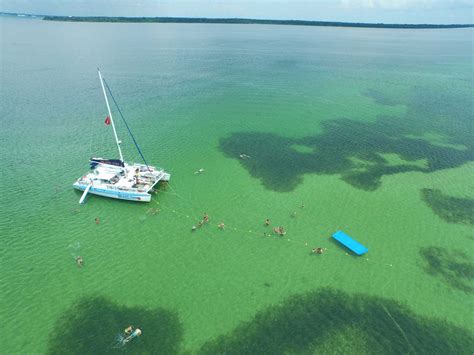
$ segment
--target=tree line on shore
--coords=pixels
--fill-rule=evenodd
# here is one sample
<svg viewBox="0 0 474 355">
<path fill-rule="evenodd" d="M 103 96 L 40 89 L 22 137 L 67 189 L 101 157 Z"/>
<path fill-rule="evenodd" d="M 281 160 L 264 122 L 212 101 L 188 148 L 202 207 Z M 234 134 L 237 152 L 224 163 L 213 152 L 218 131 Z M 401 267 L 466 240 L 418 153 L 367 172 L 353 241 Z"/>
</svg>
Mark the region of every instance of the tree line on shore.
<svg viewBox="0 0 474 355">
<path fill-rule="evenodd" d="M 324 21 L 288 20 L 274 20 L 235 18 L 198 18 L 176 17 L 103 17 L 89 16 L 85 17 L 81 16 L 44 16 L 43 19 L 49 21 L 93 22 L 115 22 L 138 23 L 196 23 L 219 24 L 253 24 L 276 25 L 318 26 L 347 27 L 378 28 L 409 29 L 424 29 L 447 28 L 459 28 L 474 27 L 474 24 L 396 24 L 374 23 L 362 23 L 346 22 Z"/>
</svg>

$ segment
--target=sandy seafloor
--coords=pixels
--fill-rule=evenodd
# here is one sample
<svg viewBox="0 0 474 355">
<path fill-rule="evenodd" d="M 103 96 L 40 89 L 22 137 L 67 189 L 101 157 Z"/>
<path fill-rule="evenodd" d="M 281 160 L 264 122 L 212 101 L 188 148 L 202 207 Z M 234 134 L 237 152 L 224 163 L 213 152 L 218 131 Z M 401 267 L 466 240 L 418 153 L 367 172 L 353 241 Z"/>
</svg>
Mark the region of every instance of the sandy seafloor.
<svg viewBox="0 0 474 355">
<path fill-rule="evenodd" d="M 243 25 L 66 23 L 0 18 L 1 85 L 1 161 L 0 260 L 2 339 L 2 353 L 205 353 L 248 354 L 311 353 L 472 353 L 473 345 L 473 141 L 473 29 L 427 30 L 396 30 Z M 80 193 L 72 189 L 72 182 L 87 171 L 89 156 L 117 157 L 111 129 L 103 124 L 106 112 L 95 67 L 99 65 L 150 163 L 168 168 L 173 178 L 147 205 L 89 196 L 85 205 L 78 205 Z M 370 248 L 364 257 L 355 257 L 331 240 L 331 234 L 340 229 Z M 114 338 L 130 323 L 142 329 L 142 337 L 117 350 Z M 117 114 L 117 125 L 126 160 L 140 160 Z M 271 227 L 262 226 L 265 218 L 288 231 L 284 238 L 271 234 Z M 207 212 L 211 221 L 194 233 L 190 229 Z M 78 268 L 73 259 L 80 254 L 85 260 L 84 268 Z M 323 255 L 310 255 L 313 247 L 327 248 Z"/>
</svg>

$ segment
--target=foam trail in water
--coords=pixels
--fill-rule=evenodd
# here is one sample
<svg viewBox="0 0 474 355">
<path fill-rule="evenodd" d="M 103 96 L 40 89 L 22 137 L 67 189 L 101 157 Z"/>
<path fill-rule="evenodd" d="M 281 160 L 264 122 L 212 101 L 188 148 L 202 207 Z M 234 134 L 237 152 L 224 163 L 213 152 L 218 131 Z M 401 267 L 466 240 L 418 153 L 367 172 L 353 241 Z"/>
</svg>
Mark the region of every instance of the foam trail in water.
<svg viewBox="0 0 474 355">
<path fill-rule="evenodd" d="M 79 241 L 77 241 L 71 244 L 67 247 L 70 251 L 71 256 L 75 259 L 79 254 L 79 250 L 80 252 L 81 245 Z"/>
</svg>

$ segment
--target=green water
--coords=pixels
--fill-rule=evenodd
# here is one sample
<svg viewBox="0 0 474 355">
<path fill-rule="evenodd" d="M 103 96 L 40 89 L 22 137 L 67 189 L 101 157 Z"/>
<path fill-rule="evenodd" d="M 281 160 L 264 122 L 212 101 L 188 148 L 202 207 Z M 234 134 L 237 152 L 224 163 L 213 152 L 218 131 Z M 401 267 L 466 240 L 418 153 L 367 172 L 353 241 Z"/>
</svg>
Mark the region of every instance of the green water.
<svg viewBox="0 0 474 355">
<path fill-rule="evenodd" d="M 472 201 L 474 197 L 473 83 L 472 30 L 388 30 L 239 25 L 61 23 L 1 18 L 1 191 L 0 232 L 2 353 L 104 353 L 108 352 L 193 353 L 472 353 L 474 324 L 472 318 L 474 283 Z M 116 157 L 111 129 L 103 124 L 106 112 L 95 67 L 100 66 L 150 163 L 164 167 L 172 173 L 171 183 L 146 205 L 89 196 L 85 205 L 77 205 L 81 194 L 71 188 L 75 179 L 85 173 L 90 155 Z M 351 256 L 329 238 L 339 228 L 370 248 L 365 257 Z M 131 323 L 142 328 L 143 335 L 123 349 L 113 349 L 114 336 Z M 127 160 L 140 160 L 121 122 L 116 123 Z M 285 237 L 263 236 L 272 230 L 262 224 L 266 218 L 288 230 Z M 207 211 L 211 221 L 194 233 L 190 229 Z M 311 255 L 312 247 L 328 248 L 322 256 Z M 82 255 L 86 266 L 77 268 L 73 256 Z M 154 215 L 149 208 L 161 209 Z"/>
</svg>

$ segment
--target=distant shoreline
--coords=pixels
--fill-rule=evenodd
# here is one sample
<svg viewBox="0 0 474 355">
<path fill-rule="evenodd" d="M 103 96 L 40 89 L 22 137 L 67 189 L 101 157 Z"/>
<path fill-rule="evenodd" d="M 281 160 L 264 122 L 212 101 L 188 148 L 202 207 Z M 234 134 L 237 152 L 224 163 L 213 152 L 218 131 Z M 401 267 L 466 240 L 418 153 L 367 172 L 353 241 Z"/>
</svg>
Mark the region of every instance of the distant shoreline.
<svg viewBox="0 0 474 355">
<path fill-rule="evenodd" d="M 58 16 L 2 13 L 6 15 L 11 15 L 35 17 L 42 17 L 43 20 L 50 21 L 83 22 L 103 22 L 126 23 L 194 23 L 217 24 L 252 24 L 275 25 L 317 26 L 343 27 L 374 28 L 405 29 L 436 29 L 465 28 L 474 27 L 474 24 L 396 24 L 374 23 L 339 22 L 335 21 L 317 21 L 295 20 L 273 20 L 257 19 L 235 18 L 200 18 L 178 17 L 109 17 L 87 16 Z"/>
</svg>

